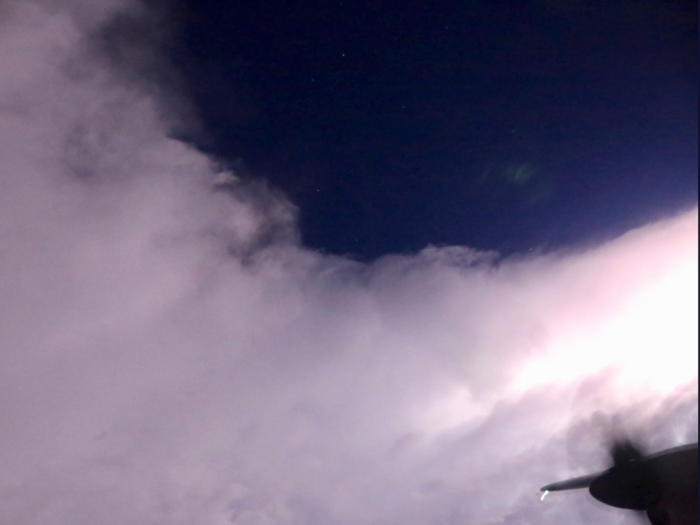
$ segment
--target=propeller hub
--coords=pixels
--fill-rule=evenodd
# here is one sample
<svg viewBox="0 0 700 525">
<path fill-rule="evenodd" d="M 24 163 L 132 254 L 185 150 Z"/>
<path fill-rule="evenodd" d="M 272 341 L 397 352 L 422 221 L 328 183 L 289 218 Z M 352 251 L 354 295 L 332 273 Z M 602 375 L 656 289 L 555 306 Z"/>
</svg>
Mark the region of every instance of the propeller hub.
<svg viewBox="0 0 700 525">
<path fill-rule="evenodd" d="M 632 461 L 626 464 L 613 467 L 602 474 L 591 483 L 589 491 L 594 498 L 608 505 L 620 508 L 638 510 L 647 510 L 651 508 L 659 501 L 660 491 L 658 479 L 650 467 L 641 462 Z"/>
</svg>

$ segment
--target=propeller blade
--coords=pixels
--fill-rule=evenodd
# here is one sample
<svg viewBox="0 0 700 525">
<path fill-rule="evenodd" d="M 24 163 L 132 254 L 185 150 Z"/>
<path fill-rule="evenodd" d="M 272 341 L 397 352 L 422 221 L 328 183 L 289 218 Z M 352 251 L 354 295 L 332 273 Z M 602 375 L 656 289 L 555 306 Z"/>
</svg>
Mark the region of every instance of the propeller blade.
<svg viewBox="0 0 700 525">
<path fill-rule="evenodd" d="M 658 509 L 652 509 L 646 511 L 647 518 L 652 525 L 671 525 L 671 522 L 666 512 L 662 510 Z"/>
<path fill-rule="evenodd" d="M 590 487 L 591 483 L 602 473 L 598 473 L 569 479 L 544 486 L 540 490 L 543 492 L 548 492 L 584 488 Z"/>
<path fill-rule="evenodd" d="M 623 438 L 614 440 L 610 448 L 610 455 L 615 466 L 618 466 L 632 462 L 640 461 L 644 458 L 645 454 L 640 445 L 627 438 Z"/>
</svg>

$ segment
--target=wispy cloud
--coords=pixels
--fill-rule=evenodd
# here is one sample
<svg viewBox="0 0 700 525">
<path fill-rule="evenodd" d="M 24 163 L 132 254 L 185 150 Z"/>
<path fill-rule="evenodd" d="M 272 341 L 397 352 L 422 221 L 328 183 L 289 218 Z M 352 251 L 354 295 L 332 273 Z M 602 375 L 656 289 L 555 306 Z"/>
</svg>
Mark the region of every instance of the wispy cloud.
<svg viewBox="0 0 700 525">
<path fill-rule="evenodd" d="M 536 523 L 620 522 L 621 516 L 593 506 L 571 507 L 576 496 L 539 503 L 538 487 L 559 478 L 605 466 L 604 433 L 621 423 L 640 433 L 653 450 L 697 439 L 698 209 L 631 232 L 606 244 L 576 251 L 506 259 L 460 247 L 428 248 L 417 255 L 386 257 L 368 265 L 311 252 L 296 242 L 293 208 L 282 197 L 232 181 L 225 183 L 212 160 L 171 136 L 174 109 L 160 100 L 151 81 L 131 75 L 129 54 L 113 61 L 97 43 L 99 27 L 128 2 L 9 2 L 2 7 L 0 34 L 0 343 L 0 516 L 12 524 L 313 524 Z"/>
</svg>

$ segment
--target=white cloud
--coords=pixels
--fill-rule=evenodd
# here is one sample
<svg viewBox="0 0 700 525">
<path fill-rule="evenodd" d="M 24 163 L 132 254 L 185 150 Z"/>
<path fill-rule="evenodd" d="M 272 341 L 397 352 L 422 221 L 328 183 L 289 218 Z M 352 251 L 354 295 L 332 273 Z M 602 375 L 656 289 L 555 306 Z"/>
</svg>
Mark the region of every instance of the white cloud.
<svg viewBox="0 0 700 525">
<path fill-rule="evenodd" d="M 572 523 L 597 509 L 573 510 L 566 499 L 539 502 L 538 487 L 573 471 L 605 466 L 599 440 L 617 412 L 656 449 L 697 438 L 697 209 L 583 251 L 502 260 L 464 248 L 429 248 L 414 256 L 387 257 L 369 265 L 312 253 L 294 242 L 294 210 L 280 197 L 234 183 L 228 191 L 213 188 L 221 176 L 207 157 L 167 135 L 172 117 L 147 88 L 101 55 L 91 36 L 118 2 L 5 3 L 0 38 L 0 298 L 0 517 L 11 524 L 255 524 Z"/>
</svg>

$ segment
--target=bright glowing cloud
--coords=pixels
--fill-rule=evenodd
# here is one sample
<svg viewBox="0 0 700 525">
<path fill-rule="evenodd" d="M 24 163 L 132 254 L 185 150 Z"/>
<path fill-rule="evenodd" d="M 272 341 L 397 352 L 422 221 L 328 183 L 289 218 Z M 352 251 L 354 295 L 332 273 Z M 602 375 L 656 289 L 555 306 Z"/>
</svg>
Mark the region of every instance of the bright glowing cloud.
<svg viewBox="0 0 700 525">
<path fill-rule="evenodd" d="M 639 232 L 634 232 L 598 249 L 600 253 L 617 251 L 618 244 L 623 247 L 627 272 L 601 273 L 601 287 L 608 285 L 615 303 L 607 302 L 603 310 L 598 302 L 591 303 L 592 312 L 586 313 L 586 317 L 595 319 L 593 324 L 581 323 L 557 335 L 548 345 L 547 351 L 523 367 L 519 382 L 525 387 L 552 382 L 570 382 L 608 367 L 616 367 L 623 381 L 635 383 L 636 389 L 644 385 L 667 393 L 697 376 L 698 356 L 698 333 L 691 328 L 698 322 L 698 259 L 697 244 L 691 240 L 697 224 L 697 213 L 689 213 L 672 223 L 660 224 L 647 230 L 656 230 L 659 250 L 647 253 L 637 250 L 627 237 L 635 238 Z"/>
<path fill-rule="evenodd" d="M 584 251 L 503 260 L 465 248 L 429 248 L 414 256 L 386 257 L 368 265 L 309 252 L 296 242 L 293 207 L 278 196 L 220 173 L 206 156 L 168 135 L 175 117 L 148 82 L 127 73 L 142 50 L 129 46 L 119 61 L 105 55 L 97 31 L 121 7 L 131 16 L 145 16 L 136 5 L 75 0 L 64 2 L 10 2 L 3 5 L 0 29 L 0 343 L 0 517 L 11 524 L 272 524 L 577 523 L 621 518 L 596 508 L 578 510 L 552 496 L 541 504 L 538 488 L 547 482 L 604 466 L 603 433 L 619 421 L 639 432 L 654 450 L 697 439 L 698 216 L 693 209 Z"/>
</svg>

